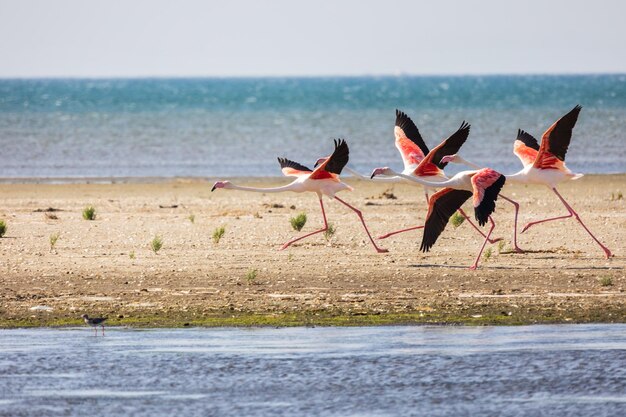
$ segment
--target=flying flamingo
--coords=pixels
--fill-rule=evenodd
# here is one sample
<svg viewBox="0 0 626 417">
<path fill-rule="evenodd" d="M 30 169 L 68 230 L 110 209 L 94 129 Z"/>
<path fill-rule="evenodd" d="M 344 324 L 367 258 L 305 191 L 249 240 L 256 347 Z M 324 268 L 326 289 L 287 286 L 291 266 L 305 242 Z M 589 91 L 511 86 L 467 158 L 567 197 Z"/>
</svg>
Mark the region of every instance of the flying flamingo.
<svg viewBox="0 0 626 417">
<path fill-rule="evenodd" d="M 445 228 L 451 215 L 460 208 L 464 202 L 473 196 L 473 202 L 476 220 L 482 226 L 489 221 L 491 226 L 478 253 L 477 257 L 470 269 L 475 270 L 478 266 L 481 255 L 495 227 L 495 223 L 491 216 L 495 209 L 495 202 L 502 187 L 506 180 L 503 175 L 489 168 L 483 168 L 479 170 L 465 171 L 458 173 L 448 180 L 440 182 L 431 182 L 418 177 L 397 173 L 388 167 L 374 169 L 372 177 L 379 175 L 395 175 L 423 185 L 429 187 L 444 187 L 429 198 L 429 206 L 420 249 L 424 252 L 429 251 Z"/>
<path fill-rule="evenodd" d="M 469 135 L 470 125 L 464 122 L 457 131 L 437 147 L 438 151 L 432 155 L 428 164 L 421 165 L 421 169 L 417 169 L 430 152 L 414 122 L 406 113 L 396 109 L 396 118 L 394 130 L 395 145 L 401 155 L 404 164 L 403 175 L 419 177 L 433 181 L 441 182 L 448 179 L 443 170 L 447 164 L 441 161 L 441 157 L 458 151 Z M 425 228 L 421 225 L 390 232 L 377 238 L 384 239 L 405 232 Z M 376 181 L 397 183 L 406 181 L 401 177 L 395 176 L 384 178 L 377 178 Z M 485 237 L 483 233 L 471 220 L 461 207 L 459 212 L 478 233 Z M 423 186 L 427 205 L 429 200 L 429 191 L 435 191 L 432 187 Z M 352 175 L 367 180 L 368 178 L 347 167 L 346 168 Z M 502 239 L 489 239 L 489 243 L 494 243 Z"/>
<path fill-rule="evenodd" d="M 319 200 L 323 218 L 324 227 L 320 229 L 289 241 L 280 248 L 281 251 L 296 242 L 312 235 L 325 232 L 328 228 L 322 197 L 324 194 L 331 199 L 335 199 L 355 212 L 361 221 L 366 232 L 377 253 L 387 253 L 387 249 L 379 248 L 372 238 L 364 220 L 361 211 L 334 195 L 343 190 L 353 190 L 350 186 L 344 183 L 339 179 L 339 175 L 349 159 L 349 148 L 344 139 L 335 140 L 335 148 L 332 155 L 323 159 L 319 166 L 312 170 L 296 162 L 283 158 L 278 158 L 282 171 L 285 176 L 297 177 L 292 183 L 284 186 L 272 188 L 258 188 L 239 186 L 226 181 L 217 181 L 213 186 L 211 191 L 220 188 L 267 193 L 275 193 L 289 191 L 298 192 L 315 192 Z"/>
<path fill-rule="evenodd" d="M 607 259 L 611 257 L 611 251 L 599 241 L 585 225 L 580 218 L 578 214 L 566 201 L 556 189 L 556 184 L 569 180 L 579 179 L 584 174 L 575 174 L 566 167 L 564 160 L 571 138 L 573 130 L 582 107 L 578 104 L 570 112 L 563 116 L 544 132 L 540 146 L 534 137 L 522 130 L 518 130 L 518 136 L 514 143 L 514 153 L 521 161 L 525 168 L 512 175 L 506 175 L 507 180 L 528 184 L 540 184 L 548 186 L 557 196 L 568 211 L 567 215 L 550 218 L 529 223 L 522 229 L 521 234 L 534 225 L 550 221 L 564 219 L 574 216 L 583 228 L 601 248 L 604 252 Z M 444 158 L 447 162 L 469 163 L 457 155 L 452 155 Z"/>
</svg>

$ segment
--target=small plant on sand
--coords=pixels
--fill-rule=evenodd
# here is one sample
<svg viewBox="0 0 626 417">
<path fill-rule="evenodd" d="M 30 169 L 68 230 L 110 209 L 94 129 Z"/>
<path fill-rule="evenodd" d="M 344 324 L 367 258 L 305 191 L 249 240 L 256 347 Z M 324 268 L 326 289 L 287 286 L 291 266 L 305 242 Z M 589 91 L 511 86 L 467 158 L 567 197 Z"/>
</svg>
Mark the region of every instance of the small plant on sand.
<svg viewBox="0 0 626 417">
<path fill-rule="evenodd" d="M 188 219 L 193 225 L 195 222 L 195 216 L 194 214 L 190 214 L 188 217 Z"/>
<path fill-rule="evenodd" d="M 92 206 L 88 206 L 83 209 L 82 215 L 85 220 L 95 220 L 96 216 L 96 211 L 94 207 Z"/>
<path fill-rule="evenodd" d="M 7 226 L 4 220 L 0 220 L 0 237 L 3 237 L 5 234 L 7 230 Z"/>
<path fill-rule="evenodd" d="M 290 223 L 293 229 L 297 231 L 301 231 L 304 226 L 305 226 L 307 219 L 306 213 L 301 213 L 296 216 L 297 217 L 293 217 L 290 219 Z"/>
<path fill-rule="evenodd" d="M 460 226 L 465 220 L 465 219 L 458 211 L 454 213 L 450 219 L 450 221 L 454 228 L 456 228 Z"/>
<path fill-rule="evenodd" d="M 328 224 L 327 230 L 325 231 L 324 232 L 324 236 L 327 241 L 330 241 L 334 235 L 336 231 L 336 229 L 333 224 Z"/>
<path fill-rule="evenodd" d="M 155 235 L 150 244 L 150 246 L 154 253 L 157 254 L 162 247 L 163 245 L 163 241 L 160 235 Z"/>
<path fill-rule="evenodd" d="M 56 253 L 55 246 L 60 236 L 60 234 L 61 233 L 58 232 L 54 233 L 49 236 L 50 249 L 51 253 L 53 251 L 55 251 Z"/>
<path fill-rule="evenodd" d="M 505 242 L 502 240 L 498 242 L 498 253 L 502 253 L 504 249 L 505 245 Z"/>
<path fill-rule="evenodd" d="M 486 249 L 483 256 L 485 261 L 488 261 L 491 257 L 493 254 L 492 248 L 490 247 Z"/>
<path fill-rule="evenodd" d="M 135 251 L 131 251 L 129 254 L 129 258 L 131 259 L 135 259 L 136 258 Z"/>
<path fill-rule="evenodd" d="M 599 279 L 600 285 L 604 287 L 607 286 L 611 286 L 613 285 L 613 281 L 611 277 L 609 276 L 604 276 Z"/>
<path fill-rule="evenodd" d="M 621 200 L 623 199 L 623 195 L 621 191 L 618 191 L 616 194 L 612 192 L 611 195 L 611 201 Z"/>
<path fill-rule="evenodd" d="M 246 275 L 246 280 L 248 284 L 252 284 L 254 283 L 256 278 L 257 278 L 258 270 L 256 269 L 251 269 L 253 270 L 249 270 Z"/>
<path fill-rule="evenodd" d="M 225 233 L 225 227 L 223 226 L 220 227 L 215 229 L 212 236 L 214 244 L 218 244 Z"/>
</svg>

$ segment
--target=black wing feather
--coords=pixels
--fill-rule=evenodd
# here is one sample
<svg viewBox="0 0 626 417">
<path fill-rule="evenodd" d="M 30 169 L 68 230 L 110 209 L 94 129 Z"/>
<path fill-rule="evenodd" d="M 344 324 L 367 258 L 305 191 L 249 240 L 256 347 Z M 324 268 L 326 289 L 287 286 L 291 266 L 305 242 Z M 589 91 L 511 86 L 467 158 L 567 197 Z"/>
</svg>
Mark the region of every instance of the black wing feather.
<svg viewBox="0 0 626 417">
<path fill-rule="evenodd" d="M 452 190 L 438 198 L 434 203 L 430 214 L 426 220 L 420 250 L 424 252 L 429 251 L 445 228 L 451 216 L 455 212 L 472 196 L 472 192 L 465 190 Z"/>
<path fill-rule="evenodd" d="M 420 148 L 424 155 L 428 154 L 429 150 L 424 141 L 417 127 L 410 117 L 405 113 L 397 109 L 396 110 L 396 120 L 395 125 L 403 130 L 408 139 L 409 139 L 414 143 Z"/>
<path fill-rule="evenodd" d="M 335 149 L 333 153 L 329 158 L 328 162 L 324 168 L 325 171 L 339 175 L 344 167 L 348 163 L 349 157 L 349 149 L 347 144 L 345 140 L 341 139 L 334 139 Z"/>
<path fill-rule="evenodd" d="M 431 161 L 441 169 L 444 169 L 447 163 L 441 163 L 441 160 L 444 156 L 456 154 L 467 139 L 470 131 L 470 126 L 467 122 L 463 121 L 461 125 L 457 131 L 444 141 L 444 145 L 437 149 Z"/>
<path fill-rule="evenodd" d="M 479 205 L 475 209 L 475 217 L 479 224 L 481 226 L 485 225 L 488 220 L 488 218 L 495 210 L 495 203 L 502 188 L 505 183 L 506 179 L 504 175 L 500 175 L 500 177 L 490 186 L 486 188 L 484 193 L 483 198 Z"/>
<path fill-rule="evenodd" d="M 281 169 L 286 167 L 295 169 L 301 171 L 312 171 L 311 169 L 303 165 L 285 158 L 277 157 L 278 161 L 280 165 Z"/>
<path fill-rule="evenodd" d="M 578 116 L 582 108 L 579 104 L 568 113 L 556 122 L 547 139 L 549 140 L 549 151 L 559 159 L 564 161 L 572 135 L 572 131 L 577 121 Z"/>
<path fill-rule="evenodd" d="M 531 135 L 523 130 L 519 129 L 518 130 L 518 134 L 516 140 L 518 140 L 522 142 L 526 146 L 533 149 L 538 151 L 539 149 L 539 144 L 537 140 Z"/>
</svg>

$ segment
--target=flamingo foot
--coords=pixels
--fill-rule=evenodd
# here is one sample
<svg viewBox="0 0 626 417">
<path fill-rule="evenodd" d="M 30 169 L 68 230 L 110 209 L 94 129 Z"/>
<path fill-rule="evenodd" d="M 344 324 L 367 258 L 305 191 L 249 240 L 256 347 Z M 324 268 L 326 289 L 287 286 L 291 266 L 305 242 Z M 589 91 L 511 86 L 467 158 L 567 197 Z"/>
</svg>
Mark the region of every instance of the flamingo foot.
<svg viewBox="0 0 626 417">
<path fill-rule="evenodd" d="M 525 251 L 519 247 L 517 246 L 515 246 L 513 250 L 516 253 L 524 253 Z"/>
<path fill-rule="evenodd" d="M 473 264 L 473 265 L 469 267 L 469 270 L 476 270 L 477 268 L 477 264 Z"/>
<path fill-rule="evenodd" d="M 388 253 L 389 251 L 388 249 L 378 248 L 376 248 L 377 253 Z"/>
<path fill-rule="evenodd" d="M 389 233 L 382 235 L 376 238 L 380 240 L 385 239 L 393 235 L 395 233 Z"/>
<path fill-rule="evenodd" d="M 608 248 L 604 247 L 603 246 L 603 250 L 605 254 L 606 259 L 608 259 L 612 257 L 612 253 L 611 252 Z"/>
<path fill-rule="evenodd" d="M 523 233 L 531 227 L 534 223 L 529 223 L 527 224 L 526 224 L 523 228 L 520 233 Z"/>
<path fill-rule="evenodd" d="M 494 239 L 488 239 L 488 242 L 491 244 L 497 243 L 498 242 L 504 239 L 502 238 L 496 238 Z"/>
</svg>

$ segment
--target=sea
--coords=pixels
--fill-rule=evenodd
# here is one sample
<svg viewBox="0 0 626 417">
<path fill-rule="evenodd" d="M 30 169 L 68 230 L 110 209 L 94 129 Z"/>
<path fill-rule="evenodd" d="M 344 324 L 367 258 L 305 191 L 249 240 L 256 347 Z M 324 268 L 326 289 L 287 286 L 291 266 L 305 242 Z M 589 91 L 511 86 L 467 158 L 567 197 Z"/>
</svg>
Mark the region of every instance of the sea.
<svg viewBox="0 0 626 417">
<path fill-rule="evenodd" d="M 436 326 L 402 326 L 331 328 L 262 328 L 106 329 L 104 337 L 89 328 L 29 329 L 0 330 L 0 416 L 24 417 L 89 416 L 264 416 L 376 417 L 407 416 L 525 416 L 614 417 L 626 415 L 626 324 L 500 326 L 496 327 Z"/>
<path fill-rule="evenodd" d="M 558 118 L 578 104 L 584 106 L 567 155 L 568 166 L 576 173 L 626 173 L 626 74 L 611 75 L 489 76 L 429 76 L 270 78 L 157 78 L 135 79 L 0 79 L 0 148 L 2 152 L 0 179 L 36 178 L 181 177 L 280 176 L 277 157 L 286 157 L 308 166 L 332 152 L 334 138 L 346 138 L 350 147 L 350 167 L 366 174 L 378 166 L 403 167 L 393 143 L 393 130 L 396 108 L 406 112 L 417 124 L 430 149 L 456 130 L 465 119 L 471 124 L 471 135 L 461 151 L 467 160 L 509 173 L 519 170 L 520 163 L 511 151 L 519 127 L 538 137 Z"/>
</svg>

